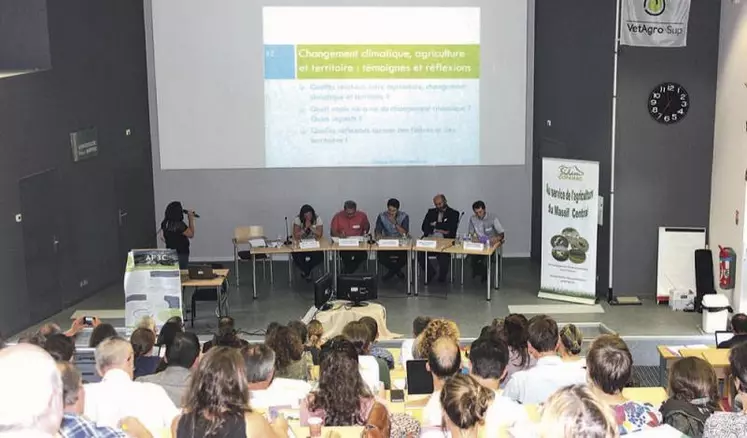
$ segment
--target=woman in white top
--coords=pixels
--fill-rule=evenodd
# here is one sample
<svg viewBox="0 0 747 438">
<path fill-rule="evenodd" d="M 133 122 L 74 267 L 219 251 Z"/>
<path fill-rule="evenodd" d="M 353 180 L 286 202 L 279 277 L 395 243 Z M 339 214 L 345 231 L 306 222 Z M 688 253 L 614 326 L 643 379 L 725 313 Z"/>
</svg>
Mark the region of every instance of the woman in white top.
<svg viewBox="0 0 747 438">
<path fill-rule="evenodd" d="M 298 216 L 293 219 L 293 235 L 295 240 L 314 239 L 319 239 L 323 234 L 323 224 L 321 219 L 310 205 L 304 204 L 301 208 Z M 301 271 L 301 274 L 304 279 L 309 280 L 313 269 L 323 261 L 323 251 L 314 251 L 312 252 L 295 252 L 292 254 L 294 261 Z"/>
<path fill-rule="evenodd" d="M 586 361 L 584 357 L 580 356 L 583 340 L 583 334 L 579 328 L 573 324 L 566 324 L 561 330 L 559 334 L 561 342 L 560 343 L 558 352 L 563 361 L 569 364 L 575 365 L 581 368 L 586 368 Z"/>
<path fill-rule="evenodd" d="M 493 391 L 481 385 L 476 379 L 469 375 L 457 374 L 446 381 L 440 395 L 440 400 L 443 413 L 443 423 L 445 427 L 426 427 L 422 429 L 421 437 L 434 437 L 475 438 L 479 436 L 485 422 L 485 416 L 495 396 Z"/>
</svg>

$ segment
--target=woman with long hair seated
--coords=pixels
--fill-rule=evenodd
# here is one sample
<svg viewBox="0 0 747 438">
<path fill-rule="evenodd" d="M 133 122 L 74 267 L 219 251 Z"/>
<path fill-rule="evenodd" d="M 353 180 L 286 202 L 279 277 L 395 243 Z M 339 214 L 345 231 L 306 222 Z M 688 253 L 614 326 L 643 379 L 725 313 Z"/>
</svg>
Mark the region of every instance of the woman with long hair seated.
<svg viewBox="0 0 747 438">
<path fill-rule="evenodd" d="M 375 404 L 375 399 L 360 374 L 358 364 L 358 353 L 353 343 L 342 336 L 336 336 L 325 343 L 322 347 L 320 357 L 321 361 L 319 383 L 317 390 L 311 393 L 301 404 L 301 425 L 307 425 L 310 417 L 317 417 L 322 419 L 325 426 L 342 426 L 365 425 Z"/>
<path fill-rule="evenodd" d="M 196 438 L 200 437 L 223 438 L 248 437 L 287 437 L 288 424 L 281 414 L 271 425 L 261 414 L 252 412 L 249 403 L 249 392 L 242 355 L 239 349 L 228 347 L 215 347 L 202 357 L 190 380 L 190 385 L 186 394 L 183 413 L 174 419 L 172 426 L 172 436 L 179 438 Z"/>
<path fill-rule="evenodd" d="M 528 369 L 536 364 L 536 359 L 531 356 L 528 351 L 528 329 L 529 323 L 526 317 L 521 314 L 509 314 L 503 321 L 503 328 L 504 336 L 509 347 L 509 362 L 507 366 L 507 373 L 504 381 L 504 385 L 511 377 L 516 372 Z"/>
<path fill-rule="evenodd" d="M 313 361 L 310 353 L 304 351 L 304 347 L 297 332 L 286 326 L 282 326 L 277 329 L 267 338 L 266 343 L 276 354 L 275 371 L 275 377 L 279 377 L 291 379 L 306 380 L 310 380 L 310 371 L 313 366 Z"/>
</svg>

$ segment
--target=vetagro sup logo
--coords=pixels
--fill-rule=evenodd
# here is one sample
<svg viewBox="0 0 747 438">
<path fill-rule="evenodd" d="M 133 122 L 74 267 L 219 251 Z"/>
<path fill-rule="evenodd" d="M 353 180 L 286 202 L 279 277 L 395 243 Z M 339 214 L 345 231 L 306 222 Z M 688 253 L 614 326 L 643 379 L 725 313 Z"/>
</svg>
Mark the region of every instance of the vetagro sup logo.
<svg viewBox="0 0 747 438">
<path fill-rule="evenodd" d="M 574 165 L 560 165 L 559 168 L 559 172 L 558 179 L 563 180 L 572 180 L 579 181 L 583 180 L 584 172 Z"/>
<path fill-rule="evenodd" d="M 647 14 L 653 16 L 658 16 L 665 12 L 666 6 L 666 0 L 644 0 L 644 9 Z"/>
</svg>

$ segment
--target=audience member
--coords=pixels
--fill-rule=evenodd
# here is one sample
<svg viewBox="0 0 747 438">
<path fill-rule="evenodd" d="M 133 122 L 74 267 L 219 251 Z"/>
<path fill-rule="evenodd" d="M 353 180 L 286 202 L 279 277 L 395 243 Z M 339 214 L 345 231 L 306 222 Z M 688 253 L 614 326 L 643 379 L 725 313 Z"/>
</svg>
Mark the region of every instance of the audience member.
<svg viewBox="0 0 747 438">
<path fill-rule="evenodd" d="M 116 427 L 122 417 L 135 417 L 153 434 L 157 435 L 165 428 L 170 427 L 172 419 L 178 414 L 178 410 L 161 387 L 150 383 L 135 382 L 132 380 L 134 371 L 134 354 L 130 343 L 119 337 L 106 339 L 99 344 L 95 352 L 96 370 L 102 377 L 101 382 L 85 384 L 85 416 L 99 425 L 103 426 Z"/>
<path fill-rule="evenodd" d="M 74 339 L 61 333 L 57 333 L 49 336 L 46 338 L 43 348 L 57 361 L 62 361 L 69 362 L 73 360 L 75 349 L 75 344 Z"/>
<path fill-rule="evenodd" d="M 328 426 L 339 426 L 364 425 L 375 404 L 374 397 L 362 378 L 358 368 L 358 353 L 353 343 L 343 336 L 336 336 L 328 341 L 322 346 L 321 355 L 320 378 L 318 388 L 302 401 L 300 415 L 302 425 L 307 426 L 309 417 L 317 417 L 322 419 L 324 424 Z"/>
<path fill-rule="evenodd" d="M 582 350 L 583 338 L 583 334 L 577 326 L 573 324 L 566 324 L 560 331 L 560 342 L 558 352 L 563 361 L 567 363 L 574 364 L 582 368 L 586 368 L 586 362 L 584 358 L 580 356 Z"/>
<path fill-rule="evenodd" d="M 111 324 L 107 323 L 101 323 L 94 327 L 91 334 L 89 341 L 89 348 L 95 348 L 103 341 L 109 338 L 118 337 L 119 335 L 116 330 Z"/>
<path fill-rule="evenodd" d="M 272 322 L 268 324 L 268 325 L 265 332 L 265 338 L 266 342 L 270 337 L 274 335 L 275 331 L 282 326 L 280 323 L 276 322 Z"/>
<path fill-rule="evenodd" d="M 675 362 L 669 370 L 669 389 L 670 397 L 660 408 L 663 422 L 673 427 L 689 437 L 698 438 L 703 436 L 704 426 L 706 421 L 714 411 L 719 410 L 718 386 L 715 372 L 709 363 L 702 359 L 695 357 L 685 357 Z"/>
<path fill-rule="evenodd" d="M 320 361 L 319 360 L 320 349 L 322 344 L 322 338 L 324 334 L 323 326 L 320 321 L 314 319 L 307 325 L 308 335 L 307 344 L 306 342 L 305 351 L 308 351 L 312 355 L 313 364 L 318 366 Z"/>
<path fill-rule="evenodd" d="M 275 376 L 293 379 L 306 380 L 310 380 L 310 368 L 314 365 L 309 353 L 304 354 L 303 345 L 297 332 L 285 326 L 281 326 L 275 330 L 271 336 L 266 341 L 267 345 L 274 351 L 276 356 L 275 369 Z"/>
<path fill-rule="evenodd" d="M 458 437 L 499 436 L 481 432 L 486 421 L 486 416 L 495 396 L 494 392 L 484 387 L 472 376 L 459 374 L 446 381 L 440 394 L 438 404 L 442 407 L 443 429 L 437 429 L 430 425 L 422 437 Z"/>
<path fill-rule="evenodd" d="M 229 316 L 224 316 L 219 319 L 218 324 L 218 332 L 214 335 L 213 339 L 206 342 L 203 346 L 203 353 L 205 353 L 214 346 L 221 346 L 238 348 L 242 348 L 250 344 L 247 341 L 239 337 L 235 328 L 235 320 Z"/>
<path fill-rule="evenodd" d="M 156 342 L 156 346 L 158 346 L 158 357 L 162 356 L 165 351 L 172 343 L 176 334 L 184 331 L 182 319 L 178 317 L 172 317 L 164 323 L 159 332 Z M 168 364 L 163 360 L 160 361 L 155 371 L 157 373 L 164 371 Z"/>
<path fill-rule="evenodd" d="M 661 423 L 661 415 L 650 403 L 642 403 L 626 399 L 622 394 L 623 388 L 629 383 L 632 373 L 633 361 L 632 356 L 626 344 L 618 335 L 600 335 L 592 344 L 587 356 L 588 380 L 592 389 L 603 402 L 613 408 L 619 434 L 622 435 L 657 426 Z"/>
<path fill-rule="evenodd" d="M 0 399 L 0 436 L 24 438 L 53 437 L 57 435 L 63 416 L 63 390 L 60 374 L 52 357 L 37 345 L 20 344 L 0 350 L 0 385 L 3 395 Z"/>
<path fill-rule="evenodd" d="M 176 334 L 171 344 L 166 350 L 164 360 L 167 366 L 164 370 L 158 373 L 144 376 L 137 379 L 140 382 L 156 384 L 164 389 L 175 406 L 180 407 L 183 405 L 183 399 L 188 387 L 191 370 L 196 367 L 200 354 L 200 344 L 196 334 L 187 332 L 181 332 Z"/>
<path fill-rule="evenodd" d="M 521 371 L 517 371 L 506 384 L 504 395 L 523 404 L 537 404 L 542 403 L 554 392 L 558 389 L 571 384 L 582 384 L 586 381 L 584 370 L 578 367 L 566 365 L 557 354 L 559 339 L 557 323 L 551 318 L 545 315 L 537 315 L 530 320 L 528 330 L 528 351 L 536 360 L 536 366 Z"/>
<path fill-rule="evenodd" d="M 412 324 L 413 330 L 412 329 L 413 339 L 405 339 L 401 345 L 400 354 L 400 362 L 403 367 L 406 367 L 407 361 L 414 360 L 415 341 L 431 321 L 431 318 L 427 316 L 419 316 L 414 319 Z"/>
<path fill-rule="evenodd" d="M 391 379 L 389 369 L 384 360 L 372 356 L 370 352 L 370 347 L 371 331 L 365 324 L 359 321 L 352 321 L 345 325 L 342 331 L 342 335 L 352 342 L 358 353 L 359 368 L 362 376 L 369 388 L 374 393 L 378 392 L 379 381 L 383 383 L 385 389 L 391 389 Z"/>
<path fill-rule="evenodd" d="M 747 316 L 743 313 L 737 313 L 731 317 L 731 329 L 734 335 L 731 339 L 722 342 L 717 345 L 717 348 L 730 348 L 739 343 L 747 341 Z"/>
<path fill-rule="evenodd" d="M 156 340 L 156 336 L 154 332 L 148 329 L 142 328 L 137 328 L 132 334 L 130 338 L 130 342 L 132 346 L 135 358 L 134 361 L 134 377 L 136 378 L 148 375 L 153 374 L 157 368 L 161 360 L 159 356 L 152 355 Z"/>
<path fill-rule="evenodd" d="M 121 429 L 98 425 L 83 416 L 85 397 L 81 375 L 77 369 L 69 362 L 58 362 L 57 366 L 60 373 L 63 387 L 64 414 L 61 426 L 59 431 L 62 438 L 88 438 L 92 437 L 103 438 L 125 438 L 129 436 L 140 437 L 148 437 L 152 436 L 137 419 L 130 417 L 120 420 L 120 424 L 127 429 L 128 435 Z"/>
<path fill-rule="evenodd" d="M 618 438 L 617 426 L 610 410 L 586 385 L 573 385 L 562 388 L 550 396 L 542 408 L 538 435 L 542 438 Z"/>
<path fill-rule="evenodd" d="M 422 414 L 422 421 L 424 426 L 437 426 L 442 424 L 442 408 L 440 400 L 441 394 L 441 390 L 448 379 L 458 374 L 461 369 L 461 352 L 458 345 L 453 339 L 447 338 L 439 338 L 432 345 L 431 351 L 428 357 L 427 367 L 432 375 L 434 390 L 424 408 Z"/>
<path fill-rule="evenodd" d="M 288 424 L 281 414 L 270 425 L 263 415 L 251 411 L 249 400 L 249 393 L 242 356 L 239 349 L 230 347 L 216 346 L 203 356 L 196 368 L 185 398 L 184 412 L 176 418 L 171 426 L 172 436 L 179 438 L 191 438 L 214 437 L 220 438 L 239 437 L 287 437 Z"/>
<path fill-rule="evenodd" d="M 731 372 L 737 392 L 737 398 L 741 399 L 743 408 L 738 412 L 714 412 L 706 421 L 703 436 L 706 438 L 728 438 L 745 436 L 747 429 L 747 343 L 742 342 L 732 346 L 729 356 L 729 361 Z"/>
<path fill-rule="evenodd" d="M 141 319 L 136 328 L 142 328 L 147 329 L 155 333 L 157 332 L 156 327 L 156 323 L 154 318 L 148 315 L 144 315 Z"/>
<path fill-rule="evenodd" d="M 443 337 L 451 339 L 458 344 L 460 336 L 459 328 L 455 322 L 445 319 L 432 319 L 423 331 L 418 337 L 415 342 L 413 354 L 415 359 L 427 359 L 430 353 L 433 343 L 437 340 Z"/>
<path fill-rule="evenodd" d="M 299 320 L 292 320 L 287 323 L 287 327 L 296 332 L 301 340 L 302 345 L 306 346 L 308 339 L 308 329 L 305 323 Z"/>
<path fill-rule="evenodd" d="M 275 365 L 275 353 L 266 344 L 252 344 L 242 349 L 250 397 L 250 405 L 255 409 L 266 409 L 273 406 L 297 406 L 299 402 L 307 396 L 311 390 L 311 385 L 306 381 L 274 377 Z"/>
<path fill-rule="evenodd" d="M 379 329 L 377 321 L 373 318 L 369 316 L 365 316 L 358 321 L 362 323 L 367 327 L 371 333 L 371 337 L 369 339 L 369 346 L 370 354 L 375 357 L 384 361 L 389 369 L 393 369 L 395 365 L 393 355 L 387 349 L 377 345 L 377 343 L 379 336 Z"/>
<path fill-rule="evenodd" d="M 508 345 L 501 339 L 493 339 L 486 338 L 479 339 L 472 343 L 469 356 L 471 367 L 470 373 L 481 385 L 495 393 L 485 416 L 485 426 L 486 436 L 499 436 L 501 430 L 512 427 L 515 423 L 528 421 L 527 412 L 522 406 L 509 398 L 502 395 L 501 383 L 506 374 L 506 368 L 508 361 Z"/>
<path fill-rule="evenodd" d="M 536 358 L 529 354 L 528 347 L 528 327 L 529 323 L 526 317 L 521 314 L 509 314 L 503 321 L 503 326 L 504 336 L 509 347 L 509 362 L 505 382 L 509 381 L 514 373 L 531 368 L 536 364 Z"/>
</svg>

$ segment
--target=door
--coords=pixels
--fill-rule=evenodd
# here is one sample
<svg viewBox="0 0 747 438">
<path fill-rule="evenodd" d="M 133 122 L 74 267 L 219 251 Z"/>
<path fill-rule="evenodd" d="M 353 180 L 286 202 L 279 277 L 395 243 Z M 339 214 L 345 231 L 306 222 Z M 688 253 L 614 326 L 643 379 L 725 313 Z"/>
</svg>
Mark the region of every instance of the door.
<svg viewBox="0 0 747 438">
<path fill-rule="evenodd" d="M 64 256 L 66 242 L 62 238 L 64 234 L 64 215 L 60 189 L 60 176 L 56 168 L 20 180 L 19 185 L 25 258 L 28 299 L 30 310 L 30 320 L 36 322 L 48 317 L 62 309 L 62 290 L 60 276 L 60 262 Z"/>
<path fill-rule="evenodd" d="M 152 248 L 156 247 L 156 226 L 154 213 L 153 198 L 152 171 L 150 166 L 139 165 L 117 167 L 115 178 L 115 187 L 118 204 L 117 218 L 119 229 L 119 248 L 122 272 L 124 272 L 127 254 L 131 249 Z"/>
</svg>

